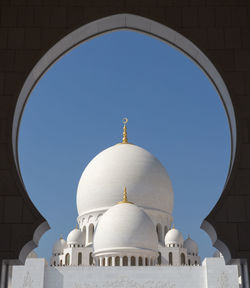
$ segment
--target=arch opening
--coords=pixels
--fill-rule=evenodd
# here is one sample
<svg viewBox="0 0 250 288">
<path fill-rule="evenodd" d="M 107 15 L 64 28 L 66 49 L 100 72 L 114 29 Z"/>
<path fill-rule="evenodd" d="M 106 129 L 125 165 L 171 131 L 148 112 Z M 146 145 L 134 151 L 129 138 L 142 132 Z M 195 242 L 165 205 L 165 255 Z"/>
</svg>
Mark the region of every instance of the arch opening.
<svg viewBox="0 0 250 288">
<path fill-rule="evenodd" d="M 21 179 L 17 149 L 17 141 L 19 125 L 25 103 L 31 92 L 37 82 L 51 65 L 68 51 L 81 43 L 91 38 L 101 34 L 115 30 L 124 29 L 129 29 L 143 32 L 162 40 L 182 51 L 202 68 L 205 73 L 212 82 L 217 90 L 223 102 L 228 116 L 231 133 L 231 141 L 232 143 L 230 169 L 229 167 L 228 177 L 229 177 L 235 153 L 236 131 L 235 118 L 229 94 L 223 81 L 216 69 L 203 53 L 187 39 L 176 32 L 158 23 L 138 16 L 126 14 L 121 14 L 102 19 L 89 24 L 99 28 L 91 36 L 83 29 L 87 27 L 82 27 L 71 33 L 56 44 L 52 51 L 50 49 L 45 55 L 37 64 L 27 79 L 20 94 L 19 100 L 16 107 L 13 124 L 13 150 L 18 171 Z M 140 20 L 139 23 L 139 27 L 133 27 L 132 22 L 135 18 Z M 92 229 L 89 234 L 89 242 L 92 242 L 91 237 Z M 115 23 L 119 19 L 119 24 Z M 105 25 L 109 28 L 104 29 Z M 149 25 L 150 28 L 145 28 Z M 99 24 L 106 24 L 103 26 Z M 73 37 L 77 34 L 76 38 Z"/>
</svg>

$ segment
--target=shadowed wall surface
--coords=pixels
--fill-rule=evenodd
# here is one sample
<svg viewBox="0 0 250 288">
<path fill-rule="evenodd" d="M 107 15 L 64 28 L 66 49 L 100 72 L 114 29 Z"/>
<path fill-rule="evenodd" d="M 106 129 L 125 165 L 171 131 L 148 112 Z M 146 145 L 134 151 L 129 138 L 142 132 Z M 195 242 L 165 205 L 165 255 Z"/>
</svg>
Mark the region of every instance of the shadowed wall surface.
<svg viewBox="0 0 250 288">
<path fill-rule="evenodd" d="M 235 159 L 231 174 L 220 199 L 205 220 L 211 225 L 216 232 L 217 239 L 226 245 L 230 251 L 232 259 L 242 258 L 250 260 L 250 133 L 250 54 L 250 3 L 246 0 L 177 0 L 122 0 L 67 0 L 38 0 L 34 1 L 26 0 L 2 0 L 0 4 L 0 227 L 1 231 L 0 248 L 0 260 L 9 259 L 18 259 L 22 262 L 26 258 L 27 251 L 34 248 L 42 235 L 49 227 L 46 221 L 32 204 L 23 185 L 15 160 L 12 142 L 12 127 L 16 103 L 24 82 L 34 66 L 49 49 L 69 33 L 84 25 L 101 18 L 123 13 L 138 15 L 162 24 L 178 32 L 191 41 L 205 54 L 216 67 L 228 88 L 235 113 L 237 129 L 237 141 Z"/>
</svg>

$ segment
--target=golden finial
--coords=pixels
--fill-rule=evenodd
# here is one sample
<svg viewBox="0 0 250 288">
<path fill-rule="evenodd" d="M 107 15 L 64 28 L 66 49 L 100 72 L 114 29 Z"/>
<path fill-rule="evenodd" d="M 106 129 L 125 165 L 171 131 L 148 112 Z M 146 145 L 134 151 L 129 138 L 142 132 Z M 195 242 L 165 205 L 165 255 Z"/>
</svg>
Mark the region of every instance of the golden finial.
<svg viewBox="0 0 250 288">
<path fill-rule="evenodd" d="M 128 118 L 125 117 L 125 119 L 124 117 L 122 121 L 124 125 L 123 128 L 123 135 L 122 144 L 127 144 L 128 142 L 127 133 L 127 129 L 126 125 L 128 121 Z"/>
<path fill-rule="evenodd" d="M 118 204 L 128 203 L 133 204 L 135 204 L 133 202 L 129 202 L 127 199 L 127 190 L 125 186 L 123 193 L 123 200 L 118 202 Z"/>
<path fill-rule="evenodd" d="M 59 239 L 62 240 L 63 239 L 63 235 L 61 234 Z"/>
<path fill-rule="evenodd" d="M 172 228 L 173 229 L 175 229 L 175 225 L 173 223 Z"/>
</svg>

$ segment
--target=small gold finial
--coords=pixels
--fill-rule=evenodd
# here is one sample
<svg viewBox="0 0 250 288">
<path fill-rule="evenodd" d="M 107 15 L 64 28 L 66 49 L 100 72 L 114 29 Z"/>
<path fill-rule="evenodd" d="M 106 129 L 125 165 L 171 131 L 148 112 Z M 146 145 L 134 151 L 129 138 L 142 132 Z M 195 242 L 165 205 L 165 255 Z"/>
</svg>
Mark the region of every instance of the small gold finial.
<svg viewBox="0 0 250 288">
<path fill-rule="evenodd" d="M 172 228 L 173 229 L 175 229 L 175 225 L 173 223 Z"/>
<path fill-rule="evenodd" d="M 128 203 L 133 204 L 135 204 L 133 202 L 129 202 L 127 199 L 127 190 L 125 186 L 123 193 L 123 200 L 118 202 L 118 204 Z"/>
<path fill-rule="evenodd" d="M 62 240 L 63 239 L 63 235 L 61 234 L 59 239 Z"/>
<path fill-rule="evenodd" d="M 128 142 L 127 133 L 127 129 L 126 125 L 128 121 L 128 118 L 125 117 L 125 119 L 124 117 L 122 121 L 124 125 L 123 128 L 123 135 L 122 144 L 127 144 Z"/>
</svg>

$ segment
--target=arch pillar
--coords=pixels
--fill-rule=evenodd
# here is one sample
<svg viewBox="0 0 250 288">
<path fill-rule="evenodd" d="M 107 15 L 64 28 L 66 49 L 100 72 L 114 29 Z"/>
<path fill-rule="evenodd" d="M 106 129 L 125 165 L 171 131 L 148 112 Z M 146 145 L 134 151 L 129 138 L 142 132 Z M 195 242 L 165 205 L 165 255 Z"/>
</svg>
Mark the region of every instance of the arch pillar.
<svg viewBox="0 0 250 288">
<path fill-rule="evenodd" d="M 128 266 L 131 266 L 131 256 L 128 256 Z"/>
</svg>

